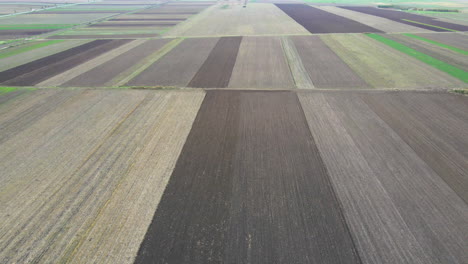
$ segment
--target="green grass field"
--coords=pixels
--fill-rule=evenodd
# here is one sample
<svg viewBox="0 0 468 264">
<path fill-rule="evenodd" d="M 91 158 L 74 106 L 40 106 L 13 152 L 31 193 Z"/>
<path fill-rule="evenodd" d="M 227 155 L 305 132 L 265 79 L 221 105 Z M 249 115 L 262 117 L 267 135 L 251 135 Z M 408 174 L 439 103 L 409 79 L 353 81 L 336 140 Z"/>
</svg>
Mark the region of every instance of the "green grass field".
<svg viewBox="0 0 468 264">
<path fill-rule="evenodd" d="M 434 58 L 430 56 L 415 50 L 407 46 L 395 41 L 374 33 L 367 34 L 367 36 L 372 38 L 393 48 L 408 55 L 413 57 L 446 73 L 452 76 L 461 80 L 466 83 L 468 83 L 468 72 L 465 71 L 454 66 Z"/>
<path fill-rule="evenodd" d="M 0 95 L 6 94 L 7 93 L 12 92 L 18 89 L 15 87 L 0 87 Z"/>
</svg>

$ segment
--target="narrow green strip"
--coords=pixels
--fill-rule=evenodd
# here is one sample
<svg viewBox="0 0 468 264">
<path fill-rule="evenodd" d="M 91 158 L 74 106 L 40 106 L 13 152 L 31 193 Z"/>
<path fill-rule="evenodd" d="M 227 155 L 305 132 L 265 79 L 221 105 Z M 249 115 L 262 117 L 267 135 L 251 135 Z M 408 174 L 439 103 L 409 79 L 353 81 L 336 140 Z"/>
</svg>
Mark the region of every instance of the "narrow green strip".
<svg viewBox="0 0 468 264">
<path fill-rule="evenodd" d="M 457 30 L 450 29 L 438 26 L 427 24 L 419 22 L 406 19 L 402 19 L 402 20 L 413 23 L 423 25 L 432 27 L 441 29 L 450 31 L 457 32 Z"/>
<path fill-rule="evenodd" d="M 374 33 L 370 33 L 366 35 L 395 49 L 406 54 L 411 56 L 419 60 L 440 70 L 447 73 L 452 76 L 461 80 L 466 83 L 468 83 L 468 72 L 465 71 L 454 66 L 434 58 L 430 56 L 415 50 L 407 46 L 395 41 Z"/>
<path fill-rule="evenodd" d="M 43 42 L 41 43 L 36 43 L 38 44 L 23 47 L 9 51 L 7 50 L 6 52 L 0 53 L 0 59 L 1 59 L 12 56 L 18 54 L 28 51 L 51 45 L 65 41 L 63 40 L 52 40 L 50 41 Z"/>
<path fill-rule="evenodd" d="M 6 94 L 7 93 L 12 92 L 18 89 L 15 87 L 0 87 L 0 95 Z"/>
<path fill-rule="evenodd" d="M 403 33 L 403 35 L 423 41 L 451 50 L 459 53 L 464 55 L 468 55 L 468 51 L 463 50 L 455 47 L 438 42 L 428 39 L 415 35 L 407 33 Z"/>
</svg>

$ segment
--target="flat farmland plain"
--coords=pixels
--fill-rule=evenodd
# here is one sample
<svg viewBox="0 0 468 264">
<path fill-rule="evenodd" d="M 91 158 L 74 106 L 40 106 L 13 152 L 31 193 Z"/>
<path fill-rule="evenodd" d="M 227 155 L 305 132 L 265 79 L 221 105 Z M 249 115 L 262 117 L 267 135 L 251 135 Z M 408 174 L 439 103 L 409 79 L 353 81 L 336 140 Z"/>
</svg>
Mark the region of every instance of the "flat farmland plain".
<svg viewBox="0 0 468 264">
<path fill-rule="evenodd" d="M 0 77 L 0 82 L 6 85 L 27 86 L 31 86 L 63 72 L 91 59 L 94 57 L 109 51 L 122 45 L 130 41 L 128 40 L 97 40 L 54 54 L 32 62 L 4 71 Z"/>
<path fill-rule="evenodd" d="M 78 263 L 88 262 L 109 263 L 131 263 L 149 224 L 183 144 L 204 96 L 203 92 L 166 92 L 85 90 L 77 91 L 43 90 L 27 93 L 1 105 L 0 111 L 2 143 L 1 151 L 2 161 L 2 171 L 0 196 L 1 204 L 1 226 L 0 258 L 3 263 L 23 263 L 32 262 L 55 263 L 59 262 Z M 20 133 L 10 134 L 17 129 L 21 129 Z M 106 251 L 110 254 L 99 254 Z"/>
<path fill-rule="evenodd" d="M 202 88 L 225 88 L 228 86 L 237 57 L 240 44 L 242 40 L 242 37 L 221 37 L 205 61 L 191 80 L 187 86 L 189 87 Z"/>
<path fill-rule="evenodd" d="M 282 260 L 297 263 L 463 263 L 466 258 L 468 213 L 466 174 L 468 170 L 466 140 L 468 106 L 466 97 L 443 92 L 385 91 L 259 91 L 218 90 L 197 91 L 89 90 L 40 89 L 0 95 L 0 164 L 3 170 L 0 180 L 1 222 L 0 259 L 5 263 L 23 262 L 108 263 L 151 263 L 155 260 L 182 263 L 242 262 L 269 263 Z"/>
<path fill-rule="evenodd" d="M 137 64 L 145 58 L 156 52 L 171 40 L 169 39 L 154 39 L 144 41 L 141 44 L 98 66 L 62 84 L 62 86 L 89 87 L 100 86 L 104 86 L 114 78 L 132 66 Z"/>
<path fill-rule="evenodd" d="M 379 88 L 390 88 L 394 87 L 403 88 L 426 88 L 449 87 L 458 87 L 466 85 L 461 81 L 424 63 L 412 58 L 407 55 L 375 41 L 364 35 L 325 35 L 320 38 L 336 53 L 362 78 L 373 87 Z"/>
<path fill-rule="evenodd" d="M 454 111 L 449 115 L 445 107 L 433 101 L 441 100 L 454 103 L 453 108 L 467 109 L 467 99 L 463 97 L 444 93 L 410 92 L 331 92 L 322 94 L 302 92 L 299 96 L 310 128 L 326 165 L 344 212 L 363 263 L 463 263 L 467 256 L 465 249 L 468 243 L 460 235 L 466 232 L 465 228 L 468 223 L 466 204 L 457 193 L 462 187 L 454 189 L 447 185 L 445 172 L 436 172 L 428 158 L 440 159 L 445 155 L 423 135 L 424 131 L 419 129 L 409 130 L 400 126 L 411 125 L 417 120 L 428 126 L 432 122 L 431 117 L 421 118 L 420 113 L 434 114 L 441 118 L 449 116 L 466 125 L 465 118 L 456 117 Z M 428 152 L 416 151 L 406 137 L 415 133 L 419 134 L 414 140 L 426 147 Z M 425 131 L 430 131 L 441 137 L 447 137 L 447 133 L 432 127 Z M 404 114 L 399 111 L 407 111 L 412 108 L 417 108 L 419 113 Z M 450 149 L 451 141 L 444 141 L 440 144 Z M 462 127 L 458 126 L 452 129 L 464 134 Z M 389 123 L 389 115 L 400 123 Z M 404 107 L 400 102 L 404 97 L 407 103 Z M 461 164 L 459 169 L 466 170 L 466 164 Z M 412 100 L 418 100 L 417 106 L 413 105 Z M 460 158 L 467 160 L 465 152 Z"/>
<path fill-rule="evenodd" d="M 338 7 L 334 6 L 319 6 L 315 7 L 327 12 L 353 20 L 361 23 L 381 31 L 389 33 L 396 32 L 431 32 L 432 30 L 425 29 L 401 23 L 394 21 L 381 17 L 367 14 Z"/>
<path fill-rule="evenodd" d="M 358 22 L 314 7 L 306 5 L 292 4 L 276 4 L 279 8 L 304 27 L 311 33 L 350 33 L 373 32 L 382 32 L 382 31 Z"/>
<path fill-rule="evenodd" d="M 346 227 L 336 199 L 331 188 L 325 167 L 308 129 L 296 96 L 293 92 L 223 91 L 209 91 L 202 106 L 150 226 L 134 263 L 150 263 L 154 260 L 177 263 L 240 263 L 250 261 L 254 263 L 288 262 L 297 263 L 359 263 L 350 234 Z"/>
<path fill-rule="evenodd" d="M 191 16 L 196 15 L 212 4 L 207 4 L 201 5 L 192 5 L 188 4 L 180 5 L 171 5 L 165 4 L 153 6 L 140 6 L 134 7 L 130 10 L 112 15 L 112 19 L 105 20 L 100 23 L 95 23 L 91 25 L 74 30 L 69 31 L 51 38 L 65 38 L 63 39 L 78 38 L 141 38 L 156 37 L 167 30 L 183 21 Z M 98 7 L 96 10 L 102 10 L 95 4 L 93 5 L 88 5 L 87 8 Z M 115 5 L 108 5 L 112 7 Z"/>
<path fill-rule="evenodd" d="M 282 46 L 280 37 L 243 37 L 230 80 L 228 88 L 254 88 L 289 89 L 295 87 Z"/>
<path fill-rule="evenodd" d="M 440 21 L 434 18 L 400 11 L 392 10 L 388 10 L 371 7 L 353 6 L 340 6 L 343 8 L 363 13 L 382 17 L 402 23 L 434 31 L 442 32 L 459 31 L 468 31 L 468 26 L 461 25 L 457 24 Z"/>
<path fill-rule="evenodd" d="M 163 57 L 155 62 L 142 72 L 127 83 L 130 86 L 171 86 L 186 87 L 203 64 L 211 52 L 213 48 L 217 43 L 219 39 L 217 38 L 193 38 L 191 39 L 186 39 Z"/>
<path fill-rule="evenodd" d="M 320 88 L 365 88 L 369 85 L 360 77 L 317 36 L 290 36 L 295 46 L 310 79 L 315 87 Z"/>
<path fill-rule="evenodd" d="M 237 4 L 229 5 L 225 7 L 221 5 L 216 5 L 209 8 L 195 18 L 177 26 L 164 35 L 170 37 L 184 36 L 188 37 L 203 36 L 237 36 L 260 35 L 285 34 L 310 34 L 307 30 L 292 19 L 273 4 L 260 4 L 250 3 L 247 8 L 242 8 L 242 6 Z"/>
<path fill-rule="evenodd" d="M 63 84 L 101 65 L 138 46 L 142 44 L 146 40 L 133 40 L 129 42 L 108 52 L 102 54 L 96 57 L 78 65 L 68 70 L 58 74 L 39 83 L 35 86 L 44 87 L 55 87 Z M 101 78 L 105 78 L 105 76 L 100 76 Z"/>
<path fill-rule="evenodd" d="M 398 11 L 374 9 L 396 17 L 349 10 L 329 3 L 263 0 L 242 3 L 238 1 L 196 1 L 106 0 L 61 6 L 47 11 L 11 16 L 11 24 L 0 24 L 0 30 L 58 30 L 29 38 L 0 41 L 0 263 L 216 264 L 220 263 L 363 264 L 466 264 L 468 253 L 468 97 L 463 95 L 468 87 L 468 32 L 455 32 L 429 17 L 415 16 Z M 29 16 L 29 23 L 15 22 Z M 39 24 L 56 20 L 58 24 Z M 97 20 L 80 23 L 95 16 Z"/>
<path fill-rule="evenodd" d="M 388 37 L 386 38 L 392 39 L 409 47 L 415 50 L 423 53 L 441 61 L 448 63 L 458 68 L 468 72 L 468 51 L 465 55 L 447 48 L 442 48 L 435 44 L 429 42 L 414 38 L 409 36 L 397 34 L 389 34 L 384 36 Z"/>
<path fill-rule="evenodd" d="M 55 53 L 58 53 L 63 51 L 86 43 L 92 40 L 70 40 L 66 41 L 58 42 L 52 45 L 43 46 L 36 49 L 25 51 L 11 56 L 5 57 L 0 60 L 0 71 L 4 71 L 42 58 L 46 57 Z M 16 49 L 24 47 L 24 45 L 19 45 L 21 46 L 9 48 L 4 50 L 5 53 Z M 4 54 L 3 52 L 0 54 Z"/>
<path fill-rule="evenodd" d="M 468 35 L 466 35 L 458 33 L 445 33 L 443 34 L 431 33 L 429 34 L 418 34 L 419 36 L 433 40 L 442 43 L 456 47 L 464 50 L 468 50 Z"/>
<path fill-rule="evenodd" d="M 0 25 L 17 24 L 21 24 L 25 25 L 32 24 L 78 24 L 89 22 L 107 17 L 113 14 L 103 13 L 81 14 L 77 16 L 71 16 L 68 14 L 47 14 L 29 13 L 31 14 L 26 14 L 15 16 L 10 17 L 0 18 Z"/>
</svg>

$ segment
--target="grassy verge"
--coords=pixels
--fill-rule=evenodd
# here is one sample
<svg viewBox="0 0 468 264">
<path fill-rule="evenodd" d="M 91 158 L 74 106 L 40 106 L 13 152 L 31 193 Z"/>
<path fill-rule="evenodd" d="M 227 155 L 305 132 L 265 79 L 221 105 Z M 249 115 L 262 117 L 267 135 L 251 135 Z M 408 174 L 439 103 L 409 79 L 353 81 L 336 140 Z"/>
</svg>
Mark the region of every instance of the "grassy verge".
<svg viewBox="0 0 468 264">
<path fill-rule="evenodd" d="M 403 33 L 403 35 L 423 41 L 451 50 L 459 53 L 464 55 L 468 55 L 468 51 L 463 50 L 455 47 L 438 42 L 428 39 L 415 35 L 407 33 Z"/>
<path fill-rule="evenodd" d="M 41 42 L 43 43 L 38 43 L 34 45 L 27 46 L 9 51 L 7 50 L 6 52 L 0 53 L 0 59 L 2 59 L 8 57 L 25 52 L 43 47 L 51 45 L 65 41 L 63 40 L 50 40 L 52 41 Z"/>
<path fill-rule="evenodd" d="M 461 94 L 466 95 L 468 95 L 468 89 L 454 89 L 450 91 L 452 91 L 452 92 Z"/>
<path fill-rule="evenodd" d="M 445 30 L 450 31 L 457 32 L 457 30 L 450 29 L 438 26 L 428 24 L 415 21 L 406 19 L 401 19 L 404 21 L 406 21 L 412 23 L 423 25 L 431 27 Z"/>
<path fill-rule="evenodd" d="M 13 40 L 8 40 L 0 41 L 0 45 L 7 44 L 19 41 L 22 39 L 11 39 Z"/>
<path fill-rule="evenodd" d="M 407 46 L 395 41 L 374 33 L 367 34 L 367 36 L 372 38 L 393 48 L 408 55 L 413 57 L 446 73 L 452 76 L 461 80 L 466 83 L 468 83 L 468 72 L 465 71 L 454 66 L 434 58 L 421 52 L 415 50 Z"/>
<path fill-rule="evenodd" d="M 15 91 L 18 89 L 15 87 L 0 87 L 0 95 L 1 95 L 11 92 Z"/>
</svg>

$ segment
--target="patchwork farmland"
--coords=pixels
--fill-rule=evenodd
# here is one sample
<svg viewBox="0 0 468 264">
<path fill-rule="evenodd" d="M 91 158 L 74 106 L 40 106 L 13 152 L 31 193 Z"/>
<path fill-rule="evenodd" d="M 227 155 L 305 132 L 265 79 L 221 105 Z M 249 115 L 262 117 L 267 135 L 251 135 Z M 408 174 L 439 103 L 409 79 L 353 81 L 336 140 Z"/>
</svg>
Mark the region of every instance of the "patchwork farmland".
<svg viewBox="0 0 468 264">
<path fill-rule="evenodd" d="M 21 1 L 0 1 L 0 263 L 360 263 L 466 263 L 468 243 L 468 28 L 468 4 L 450 1 L 394 1 L 386 5 L 376 1 L 276 0 L 236 1 L 183 0 Z"/>
</svg>

